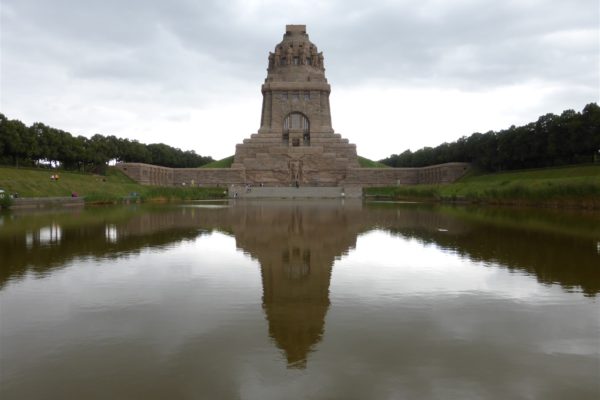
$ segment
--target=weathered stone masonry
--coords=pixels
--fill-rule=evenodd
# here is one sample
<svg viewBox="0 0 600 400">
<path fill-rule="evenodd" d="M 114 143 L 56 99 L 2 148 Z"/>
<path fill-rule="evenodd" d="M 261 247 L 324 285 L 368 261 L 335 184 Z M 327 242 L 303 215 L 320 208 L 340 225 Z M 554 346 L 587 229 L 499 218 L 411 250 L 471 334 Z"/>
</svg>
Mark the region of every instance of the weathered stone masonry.
<svg viewBox="0 0 600 400">
<path fill-rule="evenodd" d="M 224 168 L 211 169 L 191 168 L 171 168 L 141 163 L 121 163 L 116 166 L 128 176 L 138 182 L 144 185 L 171 186 L 193 185 L 212 186 L 222 186 L 234 184 L 245 184 L 244 172 L 242 169 Z"/>
<path fill-rule="evenodd" d="M 139 163 L 121 163 L 116 166 L 134 180 L 144 185 L 173 186 L 191 185 L 212 186 L 244 185 L 249 182 L 245 177 L 245 169 L 236 168 L 218 168 L 214 169 L 190 168 L 171 168 Z M 462 163 L 449 163 L 420 168 L 349 168 L 346 172 L 346 179 L 340 182 L 340 186 L 354 186 L 371 187 L 422 184 L 450 183 L 462 176 L 468 168 L 468 164 Z"/>
<path fill-rule="evenodd" d="M 121 170 L 133 179 L 143 184 L 167 186 L 188 185 L 201 185 L 206 186 L 248 184 L 270 186 L 388 186 L 427 183 L 450 183 L 461 177 L 469 166 L 464 163 L 451 163 L 421 168 L 359 168 L 356 146 L 333 131 L 330 109 L 329 96 L 331 89 L 325 76 L 324 56 L 308 38 L 305 25 L 287 25 L 283 39 L 268 56 L 267 76 L 262 87 L 263 100 L 260 129 L 237 146 L 232 168 L 210 169 L 187 168 L 176 169 L 136 163 L 126 163 L 117 165 Z"/>
</svg>

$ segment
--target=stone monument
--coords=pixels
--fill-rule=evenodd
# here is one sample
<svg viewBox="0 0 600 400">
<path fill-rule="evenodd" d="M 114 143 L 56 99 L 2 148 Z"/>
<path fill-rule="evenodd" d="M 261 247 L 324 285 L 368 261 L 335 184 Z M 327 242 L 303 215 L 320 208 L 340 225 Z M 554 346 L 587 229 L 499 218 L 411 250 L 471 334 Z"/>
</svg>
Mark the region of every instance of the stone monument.
<svg viewBox="0 0 600 400">
<path fill-rule="evenodd" d="M 256 185 L 261 184 L 268 186 L 297 185 L 310 186 L 337 186 L 346 179 L 348 168 L 358 168 L 356 146 L 334 132 L 332 127 L 329 98 L 331 89 L 325 76 L 324 59 L 323 55 L 309 39 L 305 25 L 286 25 L 286 31 L 281 42 L 276 45 L 274 51 L 269 53 L 267 75 L 262 88 L 263 97 L 260 130 L 237 146 L 232 168 L 244 169 L 247 183 Z"/>
<path fill-rule="evenodd" d="M 171 168 L 139 163 L 121 163 L 117 165 L 125 174 L 142 184 L 166 186 L 228 186 L 232 196 L 259 197 L 360 197 L 363 187 L 450 183 L 462 176 L 468 168 L 467 163 L 449 163 L 419 168 L 361 168 L 358 162 L 356 146 L 333 131 L 329 97 L 331 89 L 325 76 L 324 56 L 309 39 L 305 25 L 286 25 L 286 31 L 282 40 L 268 56 L 267 76 L 262 86 L 263 97 L 260 127 L 256 133 L 236 146 L 234 161 L 230 168 Z M 253 191 L 236 189 L 248 185 L 266 187 Z M 303 189 L 293 191 L 289 186 Z"/>
</svg>

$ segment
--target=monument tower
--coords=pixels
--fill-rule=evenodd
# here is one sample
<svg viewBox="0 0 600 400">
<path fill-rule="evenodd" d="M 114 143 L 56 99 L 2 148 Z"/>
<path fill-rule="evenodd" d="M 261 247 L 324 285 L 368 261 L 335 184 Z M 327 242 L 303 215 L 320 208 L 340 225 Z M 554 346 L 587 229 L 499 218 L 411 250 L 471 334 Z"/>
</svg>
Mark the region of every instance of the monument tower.
<svg viewBox="0 0 600 400">
<path fill-rule="evenodd" d="M 331 89 L 325 76 L 324 59 L 323 55 L 309 39 L 305 25 L 287 25 L 283 39 L 268 56 L 267 76 L 262 87 L 263 98 L 260 129 L 248 139 L 237 145 L 234 161 L 232 168 L 241 168 L 245 170 L 246 183 L 280 186 L 285 185 L 336 186 L 343 184 L 349 168 L 359 168 L 355 146 L 334 132 L 332 126 L 329 99 Z"/>
</svg>

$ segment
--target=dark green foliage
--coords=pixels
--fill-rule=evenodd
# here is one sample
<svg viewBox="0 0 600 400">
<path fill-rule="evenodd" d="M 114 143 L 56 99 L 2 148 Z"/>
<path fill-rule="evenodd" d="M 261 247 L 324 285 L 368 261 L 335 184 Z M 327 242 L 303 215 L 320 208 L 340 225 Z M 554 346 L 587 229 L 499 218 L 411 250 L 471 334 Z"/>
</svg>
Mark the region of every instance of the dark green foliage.
<svg viewBox="0 0 600 400">
<path fill-rule="evenodd" d="M 64 169 L 69 170 L 90 171 L 104 173 L 109 161 L 150 163 L 170 167 L 199 167 L 214 160 L 210 157 L 201 156 L 192 151 L 185 151 L 163 144 L 143 144 L 133 140 L 125 139 L 97 134 L 88 139 L 82 136 L 75 137 L 67 132 L 47 126 L 42 123 L 37 122 L 28 127 L 20 121 L 7 119 L 4 115 L 0 113 L 0 164 L 19 166 L 41 166 L 54 167 L 59 165 Z"/>
<path fill-rule="evenodd" d="M 559 116 L 550 113 L 540 117 L 537 121 L 518 127 L 513 126 L 497 132 L 475 133 L 468 137 L 463 137 L 454 142 L 442 144 L 434 148 L 426 147 L 414 152 L 407 150 L 400 154 L 395 154 L 379 162 L 394 167 L 418 167 L 449 162 L 469 162 L 478 168 L 489 171 L 496 171 L 544 167 L 593 162 L 600 159 L 600 107 L 595 103 L 589 103 L 580 113 L 573 110 L 566 110 Z"/>
<path fill-rule="evenodd" d="M 0 210 L 3 209 L 8 209 L 12 204 L 12 199 L 8 193 L 4 193 L 3 195 L 0 195 Z"/>
<path fill-rule="evenodd" d="M 2 152 L 0 158 L 5 162 L 19 166 L 20 161 L 31 159 L 37 151 L 37 146 L 35 137 L 23 123 L 17 120 L 8 120 L 4 115 L 0 114 L 0 149 Z"/>
</svg>

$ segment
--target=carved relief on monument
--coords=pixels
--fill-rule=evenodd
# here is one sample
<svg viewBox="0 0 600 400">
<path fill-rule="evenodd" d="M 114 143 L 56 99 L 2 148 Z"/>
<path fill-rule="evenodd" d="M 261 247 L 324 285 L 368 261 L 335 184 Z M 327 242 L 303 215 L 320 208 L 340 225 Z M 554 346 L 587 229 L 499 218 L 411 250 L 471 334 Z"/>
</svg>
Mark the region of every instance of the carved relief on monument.
<svg viewBox="0 0 600 400">
<path fill-rule="evenodd" d="M 316 48 L 313 46 L 311 46 L 311 55 L 312 65 L 315 65 L 316 67 L 318 59 L 317 52 Z"/>
<path fill-rule="evenodd" d="M 290 174 L 290 182 L 297 184 L 298 184 L 303 181 L 302 180 L 302 164 L 303 166 L 302 160 L 295 159 L 291 159 L 288 163 L 288 166 Z"/>
<path fill-rule="evenodd" d="M 274 64 L 275 66 L 279 66 L 281 63 L 281 52 L 280 47 L 278 47 L 275 49 L 274 58 Z"/>
<path fill-rule="evenodd" d="M 274 53 L 270 52 L 269 51 L 268 62 L 268 71 L 271 71 L 273 68 L 275 64 L 275 57 Z"/>
<path fill-rule="evenodd" d="M 305 65 L 310 63 L 308 63 L 309 57 L 309 51 L 307 46 L 303 46 L 301 52 L 301 56 L 302 64 Z"/>
<path fill-rule="evenodd" d="M 292 63 L 293 53 L 293 51 L 292 44 L 290 44 L 286 51 L 286 64 L 289 65 Z"/>
</svg>

